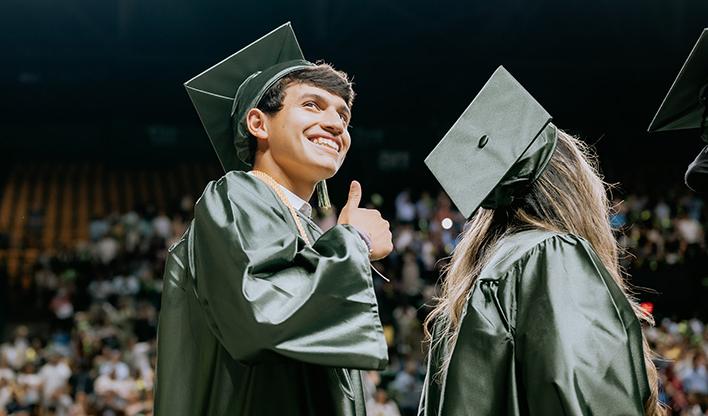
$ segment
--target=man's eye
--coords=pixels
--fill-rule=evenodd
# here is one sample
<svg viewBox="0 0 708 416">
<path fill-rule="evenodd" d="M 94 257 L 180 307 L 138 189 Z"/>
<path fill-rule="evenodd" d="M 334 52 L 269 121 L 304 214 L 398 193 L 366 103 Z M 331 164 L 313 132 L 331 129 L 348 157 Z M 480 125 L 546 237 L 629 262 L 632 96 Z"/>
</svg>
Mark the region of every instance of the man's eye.
<svg viewBox="0 0 708 416">
<path fill-rule="evenodd" d="M 306 107 L 319 109 L 319 107 L 316 103 L 312 101 L 307 101 L 309 102 L 305 102 L 304 105 Z"/>
</svg>

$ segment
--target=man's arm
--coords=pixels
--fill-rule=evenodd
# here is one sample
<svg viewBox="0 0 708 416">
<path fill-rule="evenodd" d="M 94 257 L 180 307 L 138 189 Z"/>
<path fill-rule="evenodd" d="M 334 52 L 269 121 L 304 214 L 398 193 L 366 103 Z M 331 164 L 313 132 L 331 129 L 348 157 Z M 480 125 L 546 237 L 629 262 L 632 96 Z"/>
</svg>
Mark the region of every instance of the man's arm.
<svg viewBox="0 0 708 416">
<path fill-rule="evenodd" d="M 208 185 L 195 208 L 195 219 L 189 234 L 190 271 L 194 277 L 197 294 L 214 333 L 233 358 L 240 361 L 257 362 L 272 357 L 272 353 L 305 362 L 329 366 L 368 369 L 381 369 L 387 364 L 387 350 L 379 317 L 369 266 L 369 253 L 356 230 L 350 225 L 338 224 L 309 246 L 291 230 L 278 210 L 249 195 L 234 190 L 226 179 Z"/>
</svg>

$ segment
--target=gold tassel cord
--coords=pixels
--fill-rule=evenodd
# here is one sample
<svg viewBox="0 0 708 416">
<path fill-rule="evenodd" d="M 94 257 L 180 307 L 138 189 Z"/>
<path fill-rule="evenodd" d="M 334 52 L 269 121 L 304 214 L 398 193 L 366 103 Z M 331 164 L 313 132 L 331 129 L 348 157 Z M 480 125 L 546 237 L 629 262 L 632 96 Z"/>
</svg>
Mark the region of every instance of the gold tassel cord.
<svg viewBox="0 0 708 416">
<path fill-rule="evenodd" d="M 277 182 L 271 176 L 264 172 L 256 170 L 251 170 L 252 174 L 260 179 L 273 190 L 281 201 L 288 209 L 295 223 L 299 233 L 309 247 L 311 244 L 310 239 L 306 233 L 298 214 L 297 211 L 285 195 Z"/>
</svg>

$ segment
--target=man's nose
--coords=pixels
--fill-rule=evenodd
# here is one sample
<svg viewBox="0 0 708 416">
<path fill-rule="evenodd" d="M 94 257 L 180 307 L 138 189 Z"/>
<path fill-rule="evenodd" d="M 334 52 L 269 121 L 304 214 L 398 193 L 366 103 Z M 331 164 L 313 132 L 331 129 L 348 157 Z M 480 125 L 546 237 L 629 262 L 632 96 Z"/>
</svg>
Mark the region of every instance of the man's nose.
<svg viewBox="0 0 708 416">
<path fill-rule="evenodd" d="M 334 109 L 329 109 L 323 113 L 323 119 L 321 123 L 322 127 L 328 132 L 336 136 L 341 135 L 345 128 L 342 118 L 338 112 Z"/>
</svg>

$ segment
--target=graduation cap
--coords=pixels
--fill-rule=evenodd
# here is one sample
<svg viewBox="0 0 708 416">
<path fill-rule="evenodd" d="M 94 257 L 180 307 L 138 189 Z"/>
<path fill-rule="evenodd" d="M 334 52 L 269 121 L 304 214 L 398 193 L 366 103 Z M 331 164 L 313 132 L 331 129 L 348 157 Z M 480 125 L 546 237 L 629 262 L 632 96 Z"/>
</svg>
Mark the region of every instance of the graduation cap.
<svg viewBox="0 0 708 416">
<path fill-rule="evenodd" d="M 463 215 L 468 218 L 480 207 L 493 209 L 508 206 L 527 192 L 530 186 L 542 173 L 555 149 L 557 141 L 557 129 L 550 123 L 551 117 L 513 77 L 506 69 L 500 66 L 493 74 L 472 102 L 424 161 Z"/>
<path fill-rule="evenodd" d="M 223 167 L 226 171 L 237 170 L 244 170 L 253 164 L 248 132 L 245 123 L 245 117 L 248 110 L 255 107 L 268 89 L 281 78 L 294 71 L 315 65 L 305 60 L 289 21 L 279 27 L 191 79 L 184 84 Z"/>
<path fill-rule="evenodd" d="M 184 84 L 221 163 L 225 171 L 238 170 L 249 170 L 253 164 L 253 154 L 250 135 L 246 125 L 246 115 L 249 110 L 256 107 L 263 96 L 276 82 L 292 72 L 316 65 L 305 60 L 289 21 L 279 27 L 191 79 Z M 330 208 L 330 203 L 325 180 L 316 185 L 320 208 Z"/>
<path fill-rule="evenodd" d="M 708 142 L 708 69 L 708 29 L 704 29 L 668 92 L 652 122 L 648 128 L 648 132 L 698 128 L 703 141 Z M 708 192 L 708 147 L 705 147 L 687 170 L 685 178 L 687 186 L 697 192 Z"/>
</svg>

